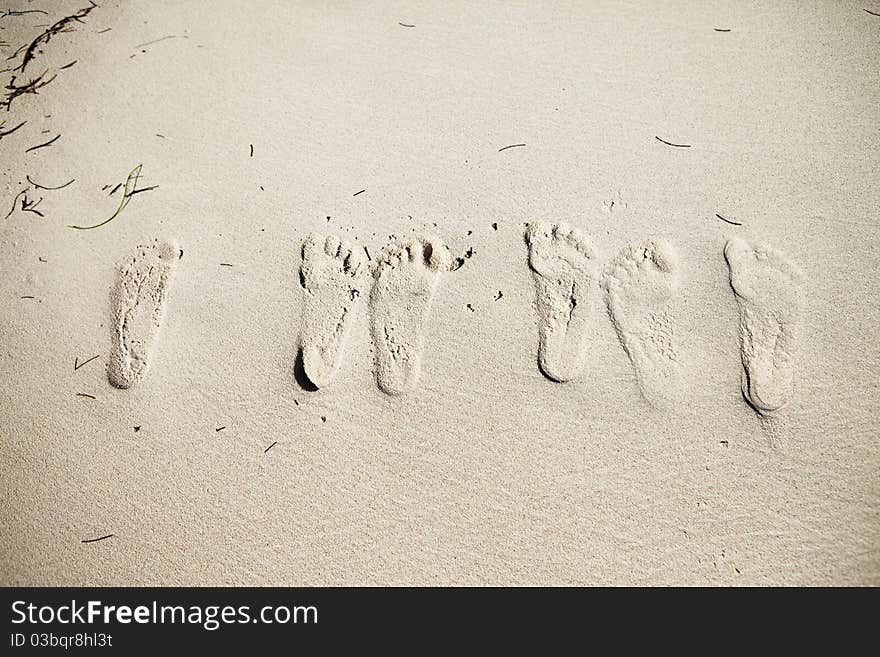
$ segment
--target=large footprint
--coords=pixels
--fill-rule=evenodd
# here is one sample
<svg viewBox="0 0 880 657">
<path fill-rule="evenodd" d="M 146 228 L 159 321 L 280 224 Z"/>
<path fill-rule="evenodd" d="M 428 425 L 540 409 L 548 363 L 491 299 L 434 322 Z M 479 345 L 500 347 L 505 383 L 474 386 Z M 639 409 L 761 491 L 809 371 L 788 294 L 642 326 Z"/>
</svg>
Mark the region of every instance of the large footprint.
<svg viewBox="0 0 880 657">
<path fill-rule="evenodd" d="M 588 240 L 580 231 L 565 224 L 552 225 L 545 223 L 529 224 L 526 237 L 529 247 L 529 265 L 533 271 L 537 296 L 536 301 L 538 317 L 538 360 L 541 371 L 552 380 L 562 382 L 575 378 L 582 368 L 587 324 L 589 313 L 588 294 L 595 277 L 594 252 Z"/>
<path fill-rule="evenodd" d="M 759 412 L 768 413 L 778 410 L 791 400 L 793 386 L 793 363 L 802 310 L 802 273 L 781 253 L 765 246 L 753 245 L 738 237 L 727 242 L 724 253 L 730 272 L 730 282 L 739 305 L 742 371 L 742 389 L 745 399 Z"/>
<path fill-rule="evenodd" d="M 171 279 L 173 268 L 181 253 L 175 245 L 154 240 L 152 244 L 138 247 L 133 256 L 118 268 L 116 280 L 110 295 L 112 326 L 112 345 L 108 368 L 108 378 L 114 386 L 125 389 L 129 388 L 142 379 L 150 363 L 152 351 L 161 323 L 167 289 Z"/>
<path fill-rule="evenodd" d="M 304 372 L 314 386 L 320 388 L 326 387 L 336 375 L 343 359 L 345 344 L 350 331 L 352 313 L 363 288 L 363 276 L 365 269 L 360 251 L 354 250 L 351 244 L 334 236 L 327 237 L 313 232 L 307 237 L 302 248 L 301 283 L 305 294 L 300 344 Z"/>
<path fill-rule="evenodd" d="M 636 247 L 626 247 L 605 269 L 601 284 L 609 314 L 620 341 L 633 366 L 640 390 L 647 401 L 656 406 L 665 406 L 678 400 L 681 379 L 673 338 L 673 328 L 667 305 L 678 286 L 678 259 L 671 246 L 662 239 L 648 242 Z"/>
<path fill-rule="evenodd" d="M 395 242 L 385 247 L 374 271 L 375 280 L 370 296 L 370 327 L 374 344 L 377 385 L 387 394 L 400 395 L 415 388 L 421 368 L 421 355 L 424 345 L 424 325 L 430 311 L 432 300 L 442 272 L 448 270 L 450 262 L 448 251 L 438 238 L 414 238 L 406 241 Z"/>
</svg>

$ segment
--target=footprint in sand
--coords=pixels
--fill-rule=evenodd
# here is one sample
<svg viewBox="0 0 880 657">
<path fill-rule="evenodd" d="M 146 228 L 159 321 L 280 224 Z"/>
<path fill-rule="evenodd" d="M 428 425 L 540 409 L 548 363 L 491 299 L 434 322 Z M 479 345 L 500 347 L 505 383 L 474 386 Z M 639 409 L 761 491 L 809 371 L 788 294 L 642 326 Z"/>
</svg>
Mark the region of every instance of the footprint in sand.
<svg viewBox="0 0 880 657">
<path fill-rule="evenodd" d="M 633 366 L 639 387 L 646 400 L 654 406 L 665 406 L 678 400 L 681 382 L 680 370 L 673 341 L 673 329 L 668 307 L 668 303 L 678 287 L 678 258 L 672 247 L 666 241 L 656 240 L 637 246 L 626 247 L 604 270 L 601 283 L 609 315 L 622 345 Z"/>
<path fill-rule="evenodd" d="M 374 271 L 375 282 L 370 295 L 370 327 L 375 349 L 376 378 L 379 388 L 389 395 L 400 395 L 415 388 L 421 367 L 421 354 L 424 344 L 424 327 L 437 285 L 443 272 L 449 269 L 450 259 L 447 249 L 437 237 L 419 237 L 386 245 Z"/>
<path fill-rule="evenodd" d="M 529 248 L 529 265 L 533 271 L 537 294 L 538 332 L 538 360 L 541 371 L 552 380 L 560 382 L 571 381 L 580 371 L 583 364 L 584 343 L 589 312 L 588 295 L 596 275 L 593 249 L 588 239 L 579 231 L 563 223 L 556 225 L 538 223 L 529 225 L 526 237 Z"/>
<path fill-rule="evenodd" d="M 108 368 L 108 378 L 115 387 L 128 389 L 143 377 L 151 359 L 151 353 L 161 323 L 165 298 L 175 264 L 181 253 L 174 244 L 155 240 L 152 244 L 138 247 L 133 256 L 118 268 L 116 281 L 111 291 L 110 299 L 112 320 L 112 345 Z"/>
<path fill-rule="evenodd" d="M 351 244 L 336 237 L 312 233 L 307 237 L 302 248 L 301 285 L 305 293 L 302 327 L 300 334 L 300 347 L 303 370 L 310 382 L 317 388 L 327 387 L 338 371 L 343 358 L 345 346 L 350 330 L 353 311 L 364 287 L 363 276 L 366 270 L 360 251 L 354 249 Z"/>
<path fill-rule="evenodd" d="M 730 272 L 730 281 L 740 309 L 740 327 L 742 371 L 742 391 L 746 400 L 760 413 L 769 413 L 783 407 L 791 398 L 793 386 L 793 358 L 799 331 L 802 306 L 801 288 L 803 277 L 797 267 L 778 251 L 762 246 L 753 246 L 738 237 L 727 242 L 724 253 Z"/>
</svg>

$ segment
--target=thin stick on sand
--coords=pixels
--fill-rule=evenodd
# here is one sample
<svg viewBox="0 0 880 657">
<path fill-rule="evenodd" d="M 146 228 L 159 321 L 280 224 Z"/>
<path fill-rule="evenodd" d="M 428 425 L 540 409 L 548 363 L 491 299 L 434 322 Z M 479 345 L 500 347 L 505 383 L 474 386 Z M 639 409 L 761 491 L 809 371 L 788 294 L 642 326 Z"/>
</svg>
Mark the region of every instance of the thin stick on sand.
<svg viewBox="0 0 880 657">
<path fill-rule="evenodd" d="M 20 128 L 27 123 L 27 121 L 23 121 L 16 126 L 8 130 L 2 130 L 2 128 L 5 123 L 0 123 L 0 138 L 2 138 L 12 134 Z"/>
<path fill-rule="evenodd" d="M 60 134 L 48 141 L 31 147 L 25 150 L 25 152 L 31 152 L 51 145 L 61 137 Z"/>
<path fill-rule="evenodd" d="M 660 142 L 669 146 L 679 148 L 689 148 L 692 146 L 689 144 L 682 144 L 670 142 L 659 137 L 655 135 L 655 139 Z"/>
<path fill-rule="evenodd" d="M 66 183 L 56 187 L 53 187 L 41 185 L 32 180 L 28 174 L 26 177 L 27 181 L 37 189 L 41 189 L 49 191 L 54 191 L 62 189 L 66 187 L 75 182 L 75 179 L 72 179 Z"/>
<path fill-rule="evenodd" d="M 85 543 L 91 543 L 101 541 L 109 538 L 114 536 L 114 534 L 110 534 L 96 538 L 88 539 L 84 539 L 80 542 Z"/>
</svg>

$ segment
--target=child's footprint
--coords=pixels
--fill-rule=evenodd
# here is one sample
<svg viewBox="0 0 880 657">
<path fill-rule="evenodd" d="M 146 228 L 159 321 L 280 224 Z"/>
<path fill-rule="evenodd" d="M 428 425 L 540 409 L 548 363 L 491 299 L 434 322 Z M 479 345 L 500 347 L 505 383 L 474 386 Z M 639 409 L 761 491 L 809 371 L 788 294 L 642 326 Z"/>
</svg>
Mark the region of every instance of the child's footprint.
<svg viewBox="0 0 880 657">
<path fill-rule="evenodd" d="M 589 310 L 588 295 L 596 274 L 593 249 L 586 237 L 579 231 L 565 224 L 552 225 L 544 223 L 530 224 L 526 236 L 529 247 L 529 265 L 533 271 L 537 294 L 538 332 L 538 358 L 540 369 L 550 379 L 560 382 L 572 380 L 581 371 Z"/>
<path fill-rule="evenodd" d="M 397 395 L 410 391 L 416 386 L 421 366 L 421 354 L 424 344 L 424 326 L 441 273 L 449 268 L 450 261 L 447 249 L 438 238 L 414 238 L 403 242 L 396 242 L 386 246 L 374 271 L 375 282 L 370 297 L 370 327 L 375 349 L 376 376 L 378 385 L 387 394 Z"/>
<path fill-rule="evenodd" d="M 663 240 L 647 242 L 637 247 L 626 247 L 605 269 L 601 284 L 609 314 L 619 339 L 633 366 L 640 390 L 647 401 L 656 406 L 663 406 L 680 398 L 680 373 L 673 341 L 673 329 L 667 306 L 678 285 L 678 266 L 677 257 L 671 246 Z"/>
<path fill-rule="evenodd" d="M 155 240 L 152 244 L 138 247 L 134 255 L 117 269 L 117 277 L 110 296 L 112 323 L 112 345 L 108 368 L 108 378 L 115 387 L 128 389 L 142 378 L 150 362 L 152 351 L 161 323 L 165 298 L 174 265 L 179 258 L 179 249 L 173 244 Z"/>
<path fill-rule="evenodd" d="M 723 251 L 730 270 L 730 282 L 739 305 L 742 371 L 742 389 L 745 399 L 759 412 L 768 413 L 779 409 L 791 399 L 793 386 L 793 358 L 800 326 L 802 303 L 801 285 L 803 277 L 798 268 L 781 253 L 768 247 L 751 245 L 741 238 L 729 240 Z"/>
<path fill-rule="evenodd" d="M 302 246 L 301 285 L 305 293 L 300 343 L 303 370 L 311 383 L 318 388 L 323 388 L 331 382 L 341 365 L 346 341 L 350 332 L 352 312 L 363 288 L 363 260 L 359 250 L 354 250 L 351 244 L 336 237 L 311 233 Z"/>
</svg>

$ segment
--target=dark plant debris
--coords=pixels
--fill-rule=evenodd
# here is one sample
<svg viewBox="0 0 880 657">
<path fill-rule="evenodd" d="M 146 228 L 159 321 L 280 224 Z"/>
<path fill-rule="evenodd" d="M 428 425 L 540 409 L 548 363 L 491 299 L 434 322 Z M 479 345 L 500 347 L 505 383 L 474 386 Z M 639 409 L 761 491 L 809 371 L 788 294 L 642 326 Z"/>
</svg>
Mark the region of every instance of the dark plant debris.
<svg viewBox="0 0 880 657">
<path fill-rule="evenodd" d="M 737 226 L 741 226 L 743 224 L 741 223 L 729 220 L 717 213 L 714 215 L 719 219 L 729 224 Z"/>
<path fill-rule="evenodd" d="M 5 123 L 0 123 L 0 138 L 2 138 L 12 134 L 15 132 L 28 122 L 27 121 L 23 121 L 9 130 L 2 130 L 2 128 Z"/>
<path fill-rule="evenodd" d="M 52 187 L 39 184 L 34 181 L 27 174 L 26 176 L 27 181 L 36 188 L 49 191 L 54 191 L 62 189 L 72 184 L 75 180 L 75 178 L 59 186 Z"/>
<path fill-rule="evenodd" d="M 14 198 L 12 206 L 8 213 L 5 215 L 4 219 L 8 219 L 13 213 L 17 207 L 19 198 L 27 193 L 27 187 L 26 189 L 19 191 Z"/>
<path fill-rule="evenodd" d="M 110 534 L 96 538 L 90 539 L 84 539 L 83 538 L 82 543 L 90 543 L 104 540 L 114 536 L 114 534 Z"/>
<path fill-rule="evenodd" d="M 26 195 L 22 198 L 21 205 L 21 210 L 26 212 L 30 212 L 36 214 L 41 217 L 45 216 L 41 211 L 34 209 L 43 201 L 43 197 L 36 201 L 30 201 Z"/>
<path fill-rule="evenodd" d="M 98 6 L 90 0 L 90 6 L 84 8 L 74 14 L 61 19 L 47 29 L 32 41 L 25 51 L 19 70 L 23 73 L 29 63 L 35 58 L 40 46 L 47 44 L 53 36 L 62 33 L 70 32 L 74 30 L 74 23 L 83 23 L 82 19 Z"/>
<path fill-rule="evenodd" d="M 655 135 L 655 139 L 669 146 L 679 148 L 689 148 L 692 146 L 689 144 L 679 144 L 670 142 L 663 139 Z"/>
<path fill-rule="evenodd" d="M 130 197 L 142 193 L 155 190 L 159 187 L 158 185 L 146 186 L 148 187 L 139 188 L 134 190 L 128 195 Z"/>
<path fill-rule="evenodd" d="M 42 148 L 47 147 L 51 145 L 61 137 L 60 134 L 48 141 L 31 147 L 25 150 L 25 153 L 35 151 Z"/>
<path fill-rule="evenodd" d="M 75 357 L 74 370 L 75 371 L 92 361 L 100 357 L 97 355 L 86 360 L 81 363 L 79 362 L 77 357 Z"/>
<path fill-rule="evenodd" d="M 0 103 L 0 107 L 5 107 L 6 111 L 10 111 L 12 103 L 15 99 L 26 94 L 37 94 L 39 90 L 49 84 L 56 78 L 57 74 L 47 78 L 45 77 L 48 72 L 48 69 L 42 73 L 24 84 L 20 85 L 16 84 L 17 76 L 12 76 L 6 87 L 7 92 L 4 98 Z"/>
<path fill-rule="evenodd" d="M 0 14 L 0 19 L 7 17 L 17 16 L 21 16 L 34 13 L 40 13 L 46 15 L 49 13 L 43 10 L 34 9 L 32 10 L 8 10 L 1 15 Z"/>
</svg>

